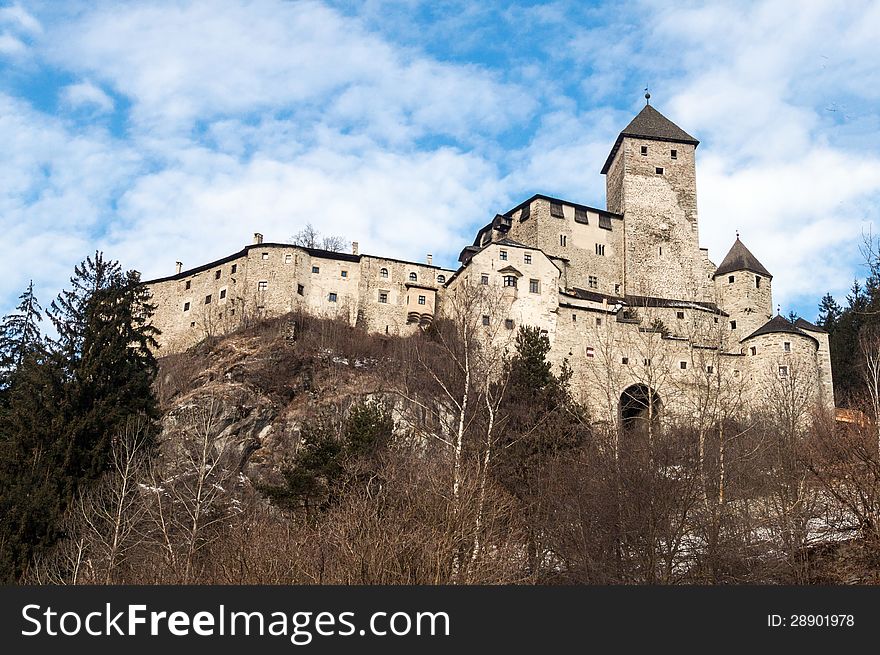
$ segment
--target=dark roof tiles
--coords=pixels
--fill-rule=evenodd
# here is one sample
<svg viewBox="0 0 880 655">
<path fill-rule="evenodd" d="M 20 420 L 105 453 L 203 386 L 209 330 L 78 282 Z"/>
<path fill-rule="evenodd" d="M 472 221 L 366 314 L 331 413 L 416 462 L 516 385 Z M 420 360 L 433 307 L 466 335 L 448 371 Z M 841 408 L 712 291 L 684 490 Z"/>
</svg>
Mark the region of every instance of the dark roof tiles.
<svg viewBox="0 0 880 655">
<path fill-rule="evenodd" d="M 651 105 L 646 105 L 633 119 L 618 136 L 601 172 L 603 175 L 607 172 L 624 137 L 638 138 L 662 141 L 692 144 L 696 147 L 700 142 L 664 116 Z"/>
<path fill-rule="evenodd" d="M 717 277 L 721 275 L 744 270 L 751 271 L 772 279 L 772 275 L 767 270 L 748 249 L 738 237 L 735 242 L 723 260 L 714 273 L 713 277 Z"/>
</svg>

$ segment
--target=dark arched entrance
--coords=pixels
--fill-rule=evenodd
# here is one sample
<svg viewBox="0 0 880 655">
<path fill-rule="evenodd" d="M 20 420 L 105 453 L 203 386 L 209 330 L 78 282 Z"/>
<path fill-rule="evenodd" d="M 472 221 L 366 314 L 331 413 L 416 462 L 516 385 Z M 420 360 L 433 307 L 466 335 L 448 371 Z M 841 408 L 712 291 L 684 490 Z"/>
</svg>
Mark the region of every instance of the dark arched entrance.
<svg viewBox="0 0 880 655">
<path fill-rule="evenodd" d="M 658 419 L 662 404 L 659 395 L 645 384 L 636 384 L 625 389 L 621 395 L 620 406 L 621 426 L 626 431 L 642 430 L 646 428 L 649 420 L 653 422 Z"/>
</svg>

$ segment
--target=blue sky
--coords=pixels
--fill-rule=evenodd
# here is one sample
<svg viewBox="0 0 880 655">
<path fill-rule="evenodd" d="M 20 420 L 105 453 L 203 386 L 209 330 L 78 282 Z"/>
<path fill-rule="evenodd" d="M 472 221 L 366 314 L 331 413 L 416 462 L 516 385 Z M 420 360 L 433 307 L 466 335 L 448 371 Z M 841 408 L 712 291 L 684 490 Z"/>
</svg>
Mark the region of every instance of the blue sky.
<svg viewBox="0 0 880 655">
<path fill-rule="evenodd" d="M 256 230 L 272 241 L 285 241 L 309 220 L 323 231 L 360 241 L 361 251 L 419 260 L 427 253 L 449 266 L 477 228 L 537 191 L 604 208 L 604 178 L 598 173 L 616 135 L 642 106 L 644 87 L 650 86 L 654 106 L 700 140 L 697 167 L 701 241 L 718 264 L 739 230 L 744 241 L 774 275 L 774 300 L 812 320 L 819 297 L 829 290 L 841 299 L 855 276 L 863 276 L 858 245 L 880 216 L 880 67 L 875 48 L 880 29 L 880 2 L 552 2 L 544 3 L 221 0 L 206 2 L 0 2 L 0 255 L 6 264 L 0 280 L 0 313 L 8 310 L 31 277 L 45 306 L 65 283 L 75 263 L 97 248 L 148 278 L 170 274 L 177 259 L 192 267 L 242 248 Z"/>
</svg>

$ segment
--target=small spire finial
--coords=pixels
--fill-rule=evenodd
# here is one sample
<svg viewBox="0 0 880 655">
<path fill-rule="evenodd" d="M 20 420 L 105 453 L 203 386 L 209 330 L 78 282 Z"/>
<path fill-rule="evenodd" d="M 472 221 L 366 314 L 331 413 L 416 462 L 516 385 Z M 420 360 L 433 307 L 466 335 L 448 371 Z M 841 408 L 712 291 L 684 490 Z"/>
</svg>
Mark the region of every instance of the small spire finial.
<svg viewBox="0 0 880 655">
<path fill-rule="evenodd" d="M 646 105 L 650 105 L 650 98 L 651 96 L 649 92 L 648 87 L 645 88 L 645 93 Z"/>
<path fill-rule="evenodd" d="M 781 305 L 779 304 L 777 304 L 777 315 L 781 315 Z"/>
<path fill-rule="evenodd" d="M 736 239 L 738 240 L 740 238 L 740 234 L 738 228 L 736 231 Z"/>
</svg>

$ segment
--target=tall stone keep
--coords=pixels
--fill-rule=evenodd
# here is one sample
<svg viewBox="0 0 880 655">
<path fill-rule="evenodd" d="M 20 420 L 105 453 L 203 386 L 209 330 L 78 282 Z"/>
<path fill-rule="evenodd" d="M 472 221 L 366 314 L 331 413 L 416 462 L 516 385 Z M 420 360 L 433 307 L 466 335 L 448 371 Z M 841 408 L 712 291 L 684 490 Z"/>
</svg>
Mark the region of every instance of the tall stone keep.
<svg viewBox="0 0 880 655">
<path fill-rule="evenodd" d="M 624 216 L 625 227 L 623 284 L 625 294 L 692 300 L 703 298 L 708 282 L 700 258 L 696 193 L 695 150 L 699 142 L 648 104 L 640 112 L 618 136 L 601 171 L 606 177 L 606 199 L 608 210 Z"/>
</svg>

